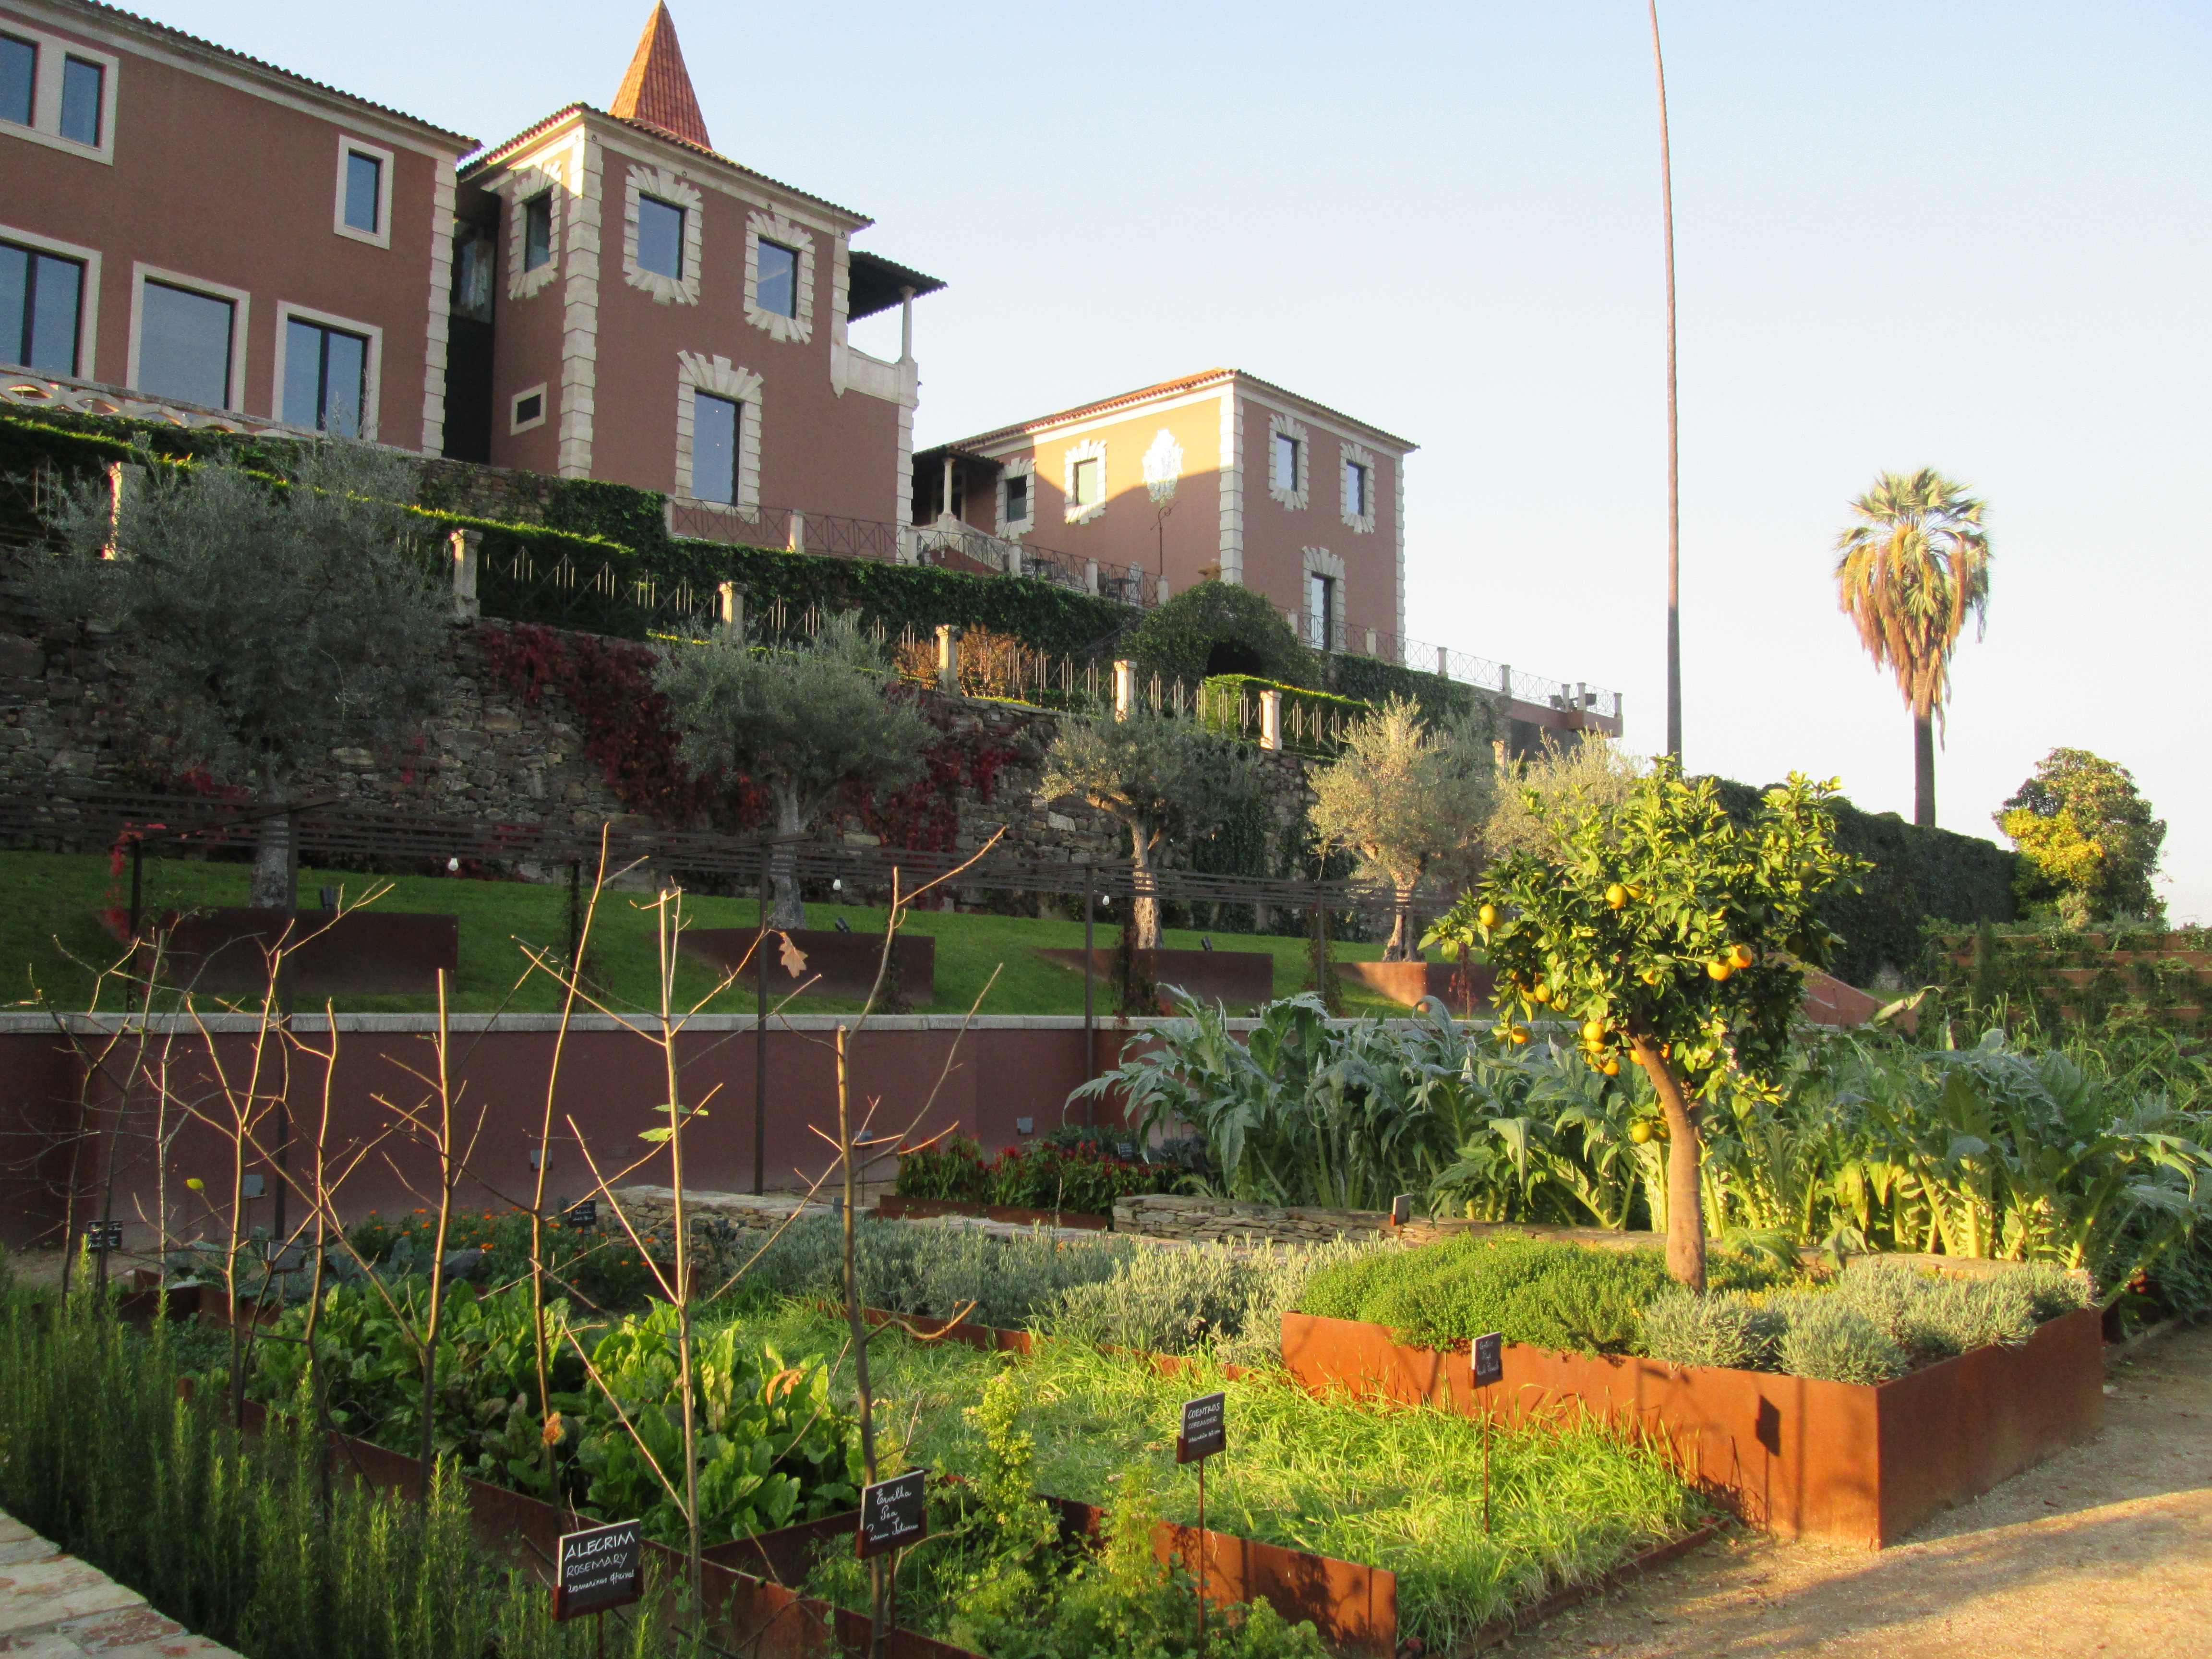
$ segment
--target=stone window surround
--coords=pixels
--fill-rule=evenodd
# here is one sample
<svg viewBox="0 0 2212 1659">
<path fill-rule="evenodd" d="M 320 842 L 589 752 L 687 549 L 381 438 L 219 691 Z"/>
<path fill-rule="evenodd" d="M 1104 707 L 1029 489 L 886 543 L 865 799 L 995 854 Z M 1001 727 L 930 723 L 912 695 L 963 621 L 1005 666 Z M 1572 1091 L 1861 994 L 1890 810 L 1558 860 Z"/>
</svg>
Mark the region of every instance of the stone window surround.
<svg viewBox="0 0 2212 1659">
<path fill-rule="evenodd" d="M 806 343 L 811 338 L 815 286 L 815 240 L 812 234 L 779 213 L 753 210 L 748 218 L 744 299 L 747 320 L 780 342 Z M 793 250 L 798 254 L 794 297 L 795 316 L 787 317 L 762 308 L 757 301 L 760 241 L 764 239 Z"/>
<path fill-rule="evenodd" d="M 548 156 L 515 169 L 506 180 L 509 223 L 507 296 L 514 300 L 529 298 L 553 282 L 562 264 L 562 243 L 572 193 L 554 157 Z M 550 194 L 550 257 L 545 263 L 532 270 L 524 270 L 526 204 L 540 196 Z"/>
<path fill-rule="evenodd" d="M 34 45 L 38 52 L 33 85 L 31 126 L 0 121 L 0 134 L 52 148 L 78 157 L 112 166 L 120 58 L 78 40 L 51 34 L 33 27 L 17 15 L 8 17 L 5 32 Z M 90 147 L 60 136 L 64 62 L 67 56 L 100 65 L 103 69 L 99 143 Z"/>
<path fill-rule="evenodd" d="M 391 208 L 395 160 L 392 149 L 343 132 L 338 135 L 332 228 L 335 234 L 375 247 L 390 248 Z M 376 213 L 377 230 L 368 232 L 348 224 L 345 218 L 349 155 L 358 153 L 379 162 L 379 185 Z"/>
<path fill-rule="evenodd" d="M 632 165 L 627 169 L 624 198 L 623 261 L 625 283 L 650 295 L 656 303 L 699 304 L 703 239 L 703 197 L 699 189 L 669 168 Z M 684 210 L 683 277 L 674 278 L 641 268 L 638 258 L 640 197 L 651 196 Z"/>
<path fill-rule="evenodd" d="M 1064 522 L 1072 525 L 1088 523 L 1103 515 L 1109 493 L 1107 469 L 1107 446 L 1104 440 L 1094 438 L 1068 446 L 1063 453 Z M 1078 461 L 1096 460 L 1098 465 L 1098 499 L 1087 506 L 1079 506 L 1076 501 L 1075 475 Z"/>
<path fill-rule="evenodd" d="M 1286 413 L 1270 411 L 1266 456 L 1267 474 L 1270 496 L 1290 511 L 1304 511 L 1309 507 L 1311 439 L 1306 425 Z M 1292 438 L 1297 443 L 1297 477 L 1294 489 L 1285 489 L 1275 477 L 1275 441 L 1279 435 Z"/>
<path fill-rule="evenodd" d="M 1014 537 L 1033 530 L 1036 526 L 1036 499 L 1034 456 L 1026 455 L 1012 458 L 1003 464 L 997 488 L 998 533 L 1003 537 Z M 1019 519 L 1009 518 L 1007 512 L 1007 480 L 1017 476 L 1030 479 L 1025 514 Z"/>
<path fill-rule="evenodd" d="M 678 350 L 675 495 L 679 499 L 750 520 L 757 516 L 760 507 L 760 430 L 763 376 L 741 366 L 733 366 L 726 357 Z M 692 450 L 696 393 L 702 392 L 728 398 L 739 404 L 735 501 L 730 503 L 702 501 L 691 494 Z"/>
<path fill-rule="evenodd" d="M 1300 641 L 1311 646 L 1316 638 L 1320 619 L 1313 611 L 1311 577 L 1317 574 L 1333 579 L 1336 600 L 1332 638 L 1321 649 L 1342 650 L 1347 630 L 1345 606 L 1346 571 L 1344 559 L 1325 548 L 1308 547 L 1302 549 L 1301 590 L 1298 608 L 1301 624 L 1297 630 Z"/>
<path fill-rule="evenodd" d="M 363 408 L 360 414 L 358 437 L 366 441 L 376 441 L 380 398 L 380 374 L 383 331 L 380 326 L 317 310 L 282 300 L 276 303 L 276 337 L 270 407 L 272 416 L 283 421 L 289 319 L 295 319 L 359 337 L 367 341 L 364 370 Z"/>
<path fill-rule="evenodd" d="M 228 301 L 233 304 L 233 326 L 227 408 L 234 413 L 245 413 L 246 344 L 250 331 L 251 295 L 247 290 L 135 261 L 132 267 L 126 382 L 134 390 L 139 387 L 139 367 L 143 325 L 143 293 L 148 280 Z M 273 409 L 271 419 L 282 419 Z"/>
<path fill-rule="evenodd" d="M 79 301 L 79 328 L 76 351 L 77 369 L 74 378 L 94 381 L 101 378 L 94 372 L 101 264 L 100 252 L 8 225 L 0 224 L 0 240 L 79 261 L 84 269 Z M 135 350 L 137 301 L 134 289 L 133 347 Z"/>
<path fill-rule="evenodd" d="M 1142 459 L 1148 492 L 1155 504 L 1164 504 L 1174 500 L 1182 472 L 1184 451 L 1169 428 L 1161 427 Z"/>
<path fill-rule="evenodd" d="M 516 435 L 544 425 L 550 417 L 550 399 L 546 382 L 541 381 L 533 386 L 521 389 L 511 396 L 509 435 Z M 533 395 L 540 398 L 538 412 L 534 418 L 526 421 L 519 419 L 520 404 Z"/>
<path fill-rule="evenodd" d="M 1372 534 L 1375 531 L 1375 505 L 1379 480 L 1374 455 L 1364 447 L 1346 440 L 1341 445 L 1340 471 L 1342 520 L 1346 526 L 1360 534 Z M 1365 513 L 1356 513 L 1351 498 L 1350 483 L 1346 473 L 1354 465 L 1364 469 L 1365 476 Z"/>
</svg>

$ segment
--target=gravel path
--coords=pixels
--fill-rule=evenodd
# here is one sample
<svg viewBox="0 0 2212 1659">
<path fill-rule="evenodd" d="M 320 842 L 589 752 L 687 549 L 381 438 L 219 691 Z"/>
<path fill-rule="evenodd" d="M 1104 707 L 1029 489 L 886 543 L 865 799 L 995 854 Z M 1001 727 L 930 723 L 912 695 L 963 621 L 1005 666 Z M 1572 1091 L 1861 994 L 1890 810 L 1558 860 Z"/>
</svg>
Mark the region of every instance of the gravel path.
<svg viewBox="0 0 2212 1659">
<path fill-rule="evenodd" d="M 2212 1328 L 2199 1326 L 2162 1342 L 2110 1375 L 2106 1427 L 2099 1437 L 2018 1477 L 1978 1501 L 1940 1517 L 1907 1543 L 1875 1555 L 1742 1534 L 1711 1547 L 1612 1596 L 1568 1613 L 1509 1645 L 1512 1659 L 2026 1659 L 2106 1654 L 2139 1659 L 2212 1657 Z"/>
</svg>

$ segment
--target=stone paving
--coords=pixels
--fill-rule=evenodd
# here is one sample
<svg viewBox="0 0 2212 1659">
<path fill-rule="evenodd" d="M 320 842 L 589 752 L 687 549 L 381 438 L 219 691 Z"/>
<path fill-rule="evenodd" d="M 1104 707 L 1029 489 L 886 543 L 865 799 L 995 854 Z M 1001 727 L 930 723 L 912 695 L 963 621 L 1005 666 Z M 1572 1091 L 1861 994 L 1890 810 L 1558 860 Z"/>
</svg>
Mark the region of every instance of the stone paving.
<svg viewBox="0 0 2212 1659">
<path fill-rule="evenodd" d="M 142 1595 L 118 1584 L 89 1564 L 69 1555 L 18 1522 L 0 1512 L 0 1655 L 21 1659 L 236 1659 L 231 1650 L 191 1633 L 153 1608 Z"/>
</svg>

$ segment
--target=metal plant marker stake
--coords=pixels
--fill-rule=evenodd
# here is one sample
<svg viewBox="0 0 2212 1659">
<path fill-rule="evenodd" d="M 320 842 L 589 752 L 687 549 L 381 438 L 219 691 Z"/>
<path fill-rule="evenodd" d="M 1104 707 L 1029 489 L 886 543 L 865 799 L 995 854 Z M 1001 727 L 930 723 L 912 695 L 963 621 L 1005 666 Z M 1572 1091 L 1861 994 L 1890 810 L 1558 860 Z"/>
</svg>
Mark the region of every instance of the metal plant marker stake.
<svg viewBox="0 0 2212 1659">
<path fill-rule="evenodd" d="M 1480 1403 L 1483 1428 L 1483 1507 L 1485 1534 L 1492 1532 L 1491 1438 L 1492 1400 L 1489 1392 L 1490 1386 L 1502 1378 L 1502 1333 L 1491 1333 L 1476 1337 L 1473 1352 L 1473 1381 L 1480 1392 Z"/>
<path fill-rule="evenodd" d="M 1186 1401 L 1182 1409 L 1182 1425 L 1176 1444 L 1177 1463 L 1196 1462 L 1198 1466 L 1197 1552 L 1199 1559 L 1197 1610 L 1197 1652 L 1201 1659 L 1206 1652 L 1205 1622 L 1207 1583 L 1207 1546 L 1205 1519 L 1205 1461 L 1225 1449 L 1225 1394 L 1218 1392 Z"/>
</svg>

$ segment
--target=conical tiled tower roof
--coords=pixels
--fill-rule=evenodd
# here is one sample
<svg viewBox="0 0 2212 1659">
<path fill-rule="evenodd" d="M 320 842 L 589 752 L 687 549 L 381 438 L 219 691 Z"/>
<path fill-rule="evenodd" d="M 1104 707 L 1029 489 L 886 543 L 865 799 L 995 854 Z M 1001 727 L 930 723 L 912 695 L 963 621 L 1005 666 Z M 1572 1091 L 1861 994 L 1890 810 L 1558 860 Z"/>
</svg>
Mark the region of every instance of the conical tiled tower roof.
<svg viewBox="0 0 2212 1659">
<path fill-rule="evenodd" d="M 611 107 L 612 115 L 643 125 L 705 149 L 712 147 L 696 94 L 683 58 L 672 16 L 665 2 L 656 5 Z"/>
</svg>

